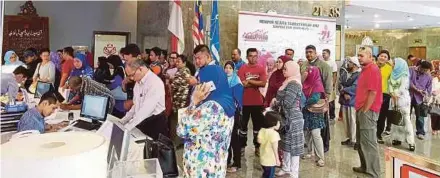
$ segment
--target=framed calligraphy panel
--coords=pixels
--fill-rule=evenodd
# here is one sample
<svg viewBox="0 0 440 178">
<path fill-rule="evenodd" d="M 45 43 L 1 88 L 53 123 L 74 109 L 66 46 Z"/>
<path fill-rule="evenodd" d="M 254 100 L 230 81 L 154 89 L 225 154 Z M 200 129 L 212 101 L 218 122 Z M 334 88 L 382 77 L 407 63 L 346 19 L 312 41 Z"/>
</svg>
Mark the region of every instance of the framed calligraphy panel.
<svg viewBox="0 0 440 178">
<path fill-rule="evenodd" d="M 126 46 L 128 44 L 130 37 L 130 32 L 116 32 L 98 31 L 94 31 L 92 46 L 92 50 L 94 57 L 94 66 L 97 67 L 98 57 L 103 56 L 107 57 L 111 55 L 118 55 L 121 48 Z"/>
<path fill-rule="evenodd" d="M 6 15 L 4 18 L 3 41 L 2 52 L 2 58 L 6 51 L 10 50 L 14 50 L 21 59 L 24 50 L 31 47 L 35 48 L 39 50 L 43 48 L 49 48 L 49 21 L 48 17 L 25 16 L 17 15 Z"/>
</svg>

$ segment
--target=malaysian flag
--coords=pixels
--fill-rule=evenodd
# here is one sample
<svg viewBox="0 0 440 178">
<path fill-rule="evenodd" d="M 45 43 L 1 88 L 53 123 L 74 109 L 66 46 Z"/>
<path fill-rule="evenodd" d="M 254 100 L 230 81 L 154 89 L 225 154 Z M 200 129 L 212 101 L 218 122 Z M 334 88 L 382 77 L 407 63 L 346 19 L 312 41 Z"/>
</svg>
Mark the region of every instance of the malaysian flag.
<svg viewBox="0 0 440 178">
<path fill-rule="evenodd" d="M 193 31 L 193 35 L 194 47 L 201 44 L 204 44 L 204 31 L 203 33 L 204 27 L 202 11 L 202 1 L 197 0 L 195 3 L 195 9 L 194 7 L 195 12 L 195 16 L 194 16 L 192 29 Z"/>
</svg>

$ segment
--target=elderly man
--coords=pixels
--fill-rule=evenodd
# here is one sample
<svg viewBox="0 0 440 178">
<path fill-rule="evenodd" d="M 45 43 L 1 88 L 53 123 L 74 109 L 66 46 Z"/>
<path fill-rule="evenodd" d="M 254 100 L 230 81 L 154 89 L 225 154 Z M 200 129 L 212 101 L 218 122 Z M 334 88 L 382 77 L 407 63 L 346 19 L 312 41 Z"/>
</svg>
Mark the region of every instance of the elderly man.
<svg viewBox="0 0 440 178">
<path fill-rule="evenodd" d="M 304 63 L 301 68 L 301 73 L 305 73 L 303 72 L 310 66 L 314 66 L 318 67 L 321 73 L 321 77 L 323 81 L 323 85 L 325 90 L 326 98 L 329 99 L 333 90 L 333 85 L 332 70 L 330 66 L 323 60 L 318 59 L 316 51 L 316 47 L 312 45 L 308 45 L 306 48 L 306 54 L 307 62 Z M 325 117 L 326 127 L 320 131 L 323 139 L 324 145 L 324 150 L 326 153 L 329 149 L 330 132 L 329 127 L 329 118 L 328 114 L 324 114 Z"/>
<path fill-rule="evenodd" d="M 157 141 L 160 133 L 166 136 L 169 136 L 169 131 L 167 118 L 165 116 L 165 89 L 162 80 L 147 67 L 143 61 L 139 59 L 127 62 L 125 67 L 127 78 L 136 82 L 134 88 L 133 105 L 126 115 L 121 121 L 128 130 L 130 130 L 136 127 L 145 134 Z"/>
<path fill-rule="evenodd" d="M 109 89 L 104 85 L 89 78 L 85 76 L 84 77 L 74 76 L 69 79 L 68 84 L 69 88 L 73 91 L 77 93 L 80 93 L 81 98 L 85 95 L 91 95 L 98 96 L 109 97 L 109 102 L 110 102 L 109 106 L 108 113 L 112 113 L 114 105 L 115 105 L 115 100 Z M 81 108 L 81 104 L 67 103 L 69 104 L 64 104 L 60 105 L 60 108 L 64 110 L 80 110 Z"/>
<path fill-rule="evenodd" d="M 232 55 L 231 53 L 232 61 L 233 61 L 235 66 L 234 66 L 236 71 L 238 71 L 245 62 L 241 59 L 241 50 L 237 48 L 233 50 L 232 51 Z"/>
</svg>

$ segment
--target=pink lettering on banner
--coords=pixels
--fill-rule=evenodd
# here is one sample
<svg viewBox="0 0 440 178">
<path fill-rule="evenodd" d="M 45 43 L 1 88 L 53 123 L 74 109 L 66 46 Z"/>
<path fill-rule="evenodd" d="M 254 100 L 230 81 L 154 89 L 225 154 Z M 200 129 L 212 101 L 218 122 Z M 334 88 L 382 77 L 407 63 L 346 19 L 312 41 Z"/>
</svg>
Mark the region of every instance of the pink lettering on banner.
<svg viewBox="0 0 440 178">
<path fill-rule="evenodd" d="M 268 41 L 268 31 L 266 31 L 259 29 L 261 30 L 257 30 L 253 32 L 244 32 L 242 36 L 243 37 L 245 41 L 256 41 L 263 42 Z"/>
</svg>

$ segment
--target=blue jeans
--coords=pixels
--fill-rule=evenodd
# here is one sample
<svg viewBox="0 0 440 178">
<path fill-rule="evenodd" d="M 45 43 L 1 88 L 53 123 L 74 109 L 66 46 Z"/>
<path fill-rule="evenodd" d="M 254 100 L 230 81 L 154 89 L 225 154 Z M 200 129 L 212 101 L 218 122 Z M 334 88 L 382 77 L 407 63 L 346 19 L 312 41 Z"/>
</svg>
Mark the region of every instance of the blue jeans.
<svg viewBox="0 0 440 178">
<path fill-rule="evenodd" d="M 274 178 L 275 176 L 275 166 L 262 166 L 263 172 L 263 173 L 262 177 L 265 178 Z"/>
<path fill-rule="evenodd" d="M 411 111 L 413 107 L 414 109 L 414 110 L 416 118 L 416 135 L 425 135 L 424 126 L 424 117 L 421 117 L 420 110 L 420 108 L 421 104 L 417 104 L 414 99 L 411 102 Z"/>
</svg>

